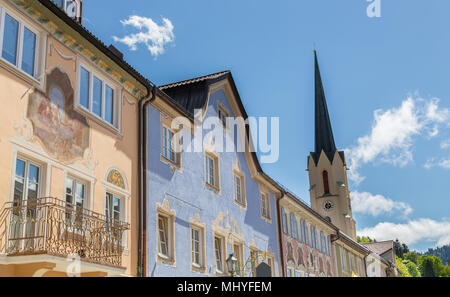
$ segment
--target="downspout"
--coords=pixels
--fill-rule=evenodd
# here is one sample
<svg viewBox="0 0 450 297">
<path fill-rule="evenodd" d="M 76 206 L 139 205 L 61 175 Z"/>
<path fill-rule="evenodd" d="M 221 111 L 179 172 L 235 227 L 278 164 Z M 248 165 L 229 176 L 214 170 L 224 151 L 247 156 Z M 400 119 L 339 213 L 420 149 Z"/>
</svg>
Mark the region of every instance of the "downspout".
<svg viewBox="0 0 450 297">
<path fill-rule="evenodd" d="M 284 254 L 284 250 L 282 237 L 284 233 L 283 234 L 282 221 L 280 210 L 280 201 L 285 195 L 284 191 L 281 191 L 281 195 L 282 195 L 280 198 L 276 199 L 277 216 L 278 220 L 278 226 L 280 253 L 280 258 L 282 270 L 281 277 L 286 277 L 285 272 Z"/>
<path fill-rule="evenodd" d="M 367 254 L 364 258 L 365 275 L 365 277 L 368 277 L 368 273 L 367 260 L 368 255 Z"/>
<path fill-rule="evenodd" d="M 147 106 L 156 99 L 156 87 L 146 83 L 147 95 L 139 99 L 139 124 L 138 131 L 139 129 L 138 152 L 138 171 L 139 175 L 138 184 L 138 268 L 137 275 L 140 277 L 146 277 L 146 255 L 147 251 L 146 249 L 147 231 L 146 227 L 147 219 L 147 162 Z"/>
</svg>

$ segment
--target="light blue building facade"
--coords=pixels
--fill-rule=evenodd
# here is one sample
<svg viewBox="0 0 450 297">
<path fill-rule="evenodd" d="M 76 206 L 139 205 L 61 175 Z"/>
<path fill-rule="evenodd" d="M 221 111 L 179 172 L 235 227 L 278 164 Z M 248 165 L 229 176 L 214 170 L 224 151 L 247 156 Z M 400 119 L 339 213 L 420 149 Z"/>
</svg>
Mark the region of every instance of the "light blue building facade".
<svg viewBox="0 0 450 297">
<path fill-rule="evenodd" d="M 275 183 L 263 173 L 254 152 L 217 152 L 221 141 L 210 136 L 207 131 L 194 126 L 194 118 L 202 120 L 215 119 L 224 133 L 223 139 L 224 147 L 227 139 L 233 139 L 233 147 L 237 147 L 239 142 L 237 135 L 232 137 L 231 129 L 225 122 L 225 118 L 238 116 L 247 117 L 230 72 L 224 72 L 169 85 L 159 88 L 168 96 L 163 99 L 159 98 L 149 106 L 148 116 L 147 231 L 147 275 L 152 277 L 177 276 L 193 277 L 206 276 L 228 276 L 229 272 L 226 261 L 230 254 L 234 255 L 239 265 L 236 274 L 242 276 L 254 276 L 256 266 L 262 262 L 270 265 L 272 276 L 279 276 L 279 238 L 278 233 L 276 200 L 281 194 Z M 203 133 L 203 143 L 199 143 L 202 151 L 192 152 L 185 151 L 188 146 L 193 150 L 195 145 L 188 140 Z M 178 153 L 170 141 L 175 135 L 183 135 L 182 140 L 174 143 L 182 143 L 183 151 Z M 172 125 L 174 120 L 184 126 Z M 195 118 L 195 110 L 200 111 Z"/>
</svg>

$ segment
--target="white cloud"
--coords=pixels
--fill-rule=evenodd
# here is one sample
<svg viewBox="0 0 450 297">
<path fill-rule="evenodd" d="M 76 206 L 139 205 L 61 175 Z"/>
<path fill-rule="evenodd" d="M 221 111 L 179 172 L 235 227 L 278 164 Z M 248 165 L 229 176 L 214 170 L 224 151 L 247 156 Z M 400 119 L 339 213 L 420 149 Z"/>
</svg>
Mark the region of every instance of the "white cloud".
<svg viewBox="0 0 450 297">
<path fill-rule="evenodd" d="M 403 167 L 413 160 L 412 146 L 415 136 L 425 133 L 429 137 L 436 137 L 439 133 L 439 124 L 447 122 L 450 117 L 450 110 L 439 107 L 439 99 L 435 98 L 427 100 L 421 98 L 409 96 L 406 100 L 403 101 L 400 107 L 390 109 L 386 111 L 378 110 L 374 111 L 374 120 L 371 132 L 357 140 L 357 145 L 349 148 L 345 150 L 349 160 L 349 165 L 350 171 L 349 178 L 358 185 L 365 178 L 359 174 L 358 170 L 362 165 L 376 160 L 389 163 L 395 166 Z"/>
<path fill-rule="evenodd" d="M 374 238 L 378 241 L 397 239 L 406 244 L 411 245 L 425 241 L 433 241 L 437 242 L 437 246 L 440 246 L 450 244 L 450 221 L 446 220 L 441 221 L 441 222 L 430 219 L 423 219 L 414 220 L 404 224 L 398 224 L 387 222 L 380 223 L 373 227 L 361 229 L 357 233 L 361 236 L 367 236 Z"/>
<path fill-rule="evenodd" d="M 390 214 L 394 211 L 398 211 L 404 213 L 402 214 L 406 216 L 412 213 L 413 210 L 410 205 L 404 202 L 397 202 L 385 197 L 381 195 L 376 195 L 366 192 L 360 192 L 356 191 L 352 193 L 352 208 L 355 213 L 368 214 L 368 215 L 377 216 L 386 213 Z"/>
<path fill-rule="evenodd" d="M 162 19 L 162 25 L 159 25 L 149 18 L 133 15 L 126 20 L 122 20 L 121 23 L 125 26 L 130 25 L 140 30 L 138 33 L 127 35 L 122 38 L 120 38 L 113 36 L 114 41 L 123 43 L 129 46 L 129 48 L 133 51 L 137 50 L 137 45 L 141 43 L 145 45 L 150 52 L 152 56 L 156 57 L 164 53 L 166 44 L 173 42 L 175 40 L 175 36 L 173 32 L 174 27 L 172 23 L 169 19 L 165 18 Z"/>
<path fill-rule="evenodd" d="M 445 149 L 450 148 L 450 139 L 449 139 L 442 141 L 440 147 L 442 148 L 440 149 Z"/>
<path fill-rule="evenodd" d="M 440 167 L 444 169 L 450 169 L 450 159 L 443 158 L 438 161 L 437 162 L 435 158 L 431 158 L 427 160 L 424 166 L 426 169 L 430 169 L 434 167 Z"/>
</svg>

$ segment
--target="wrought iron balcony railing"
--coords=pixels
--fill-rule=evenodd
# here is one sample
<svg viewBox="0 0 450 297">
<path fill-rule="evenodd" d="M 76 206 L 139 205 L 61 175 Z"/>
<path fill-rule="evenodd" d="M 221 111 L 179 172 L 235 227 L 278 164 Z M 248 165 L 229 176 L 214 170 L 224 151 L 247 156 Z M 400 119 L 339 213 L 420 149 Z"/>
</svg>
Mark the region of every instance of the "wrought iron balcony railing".
<svg viewBox="0 0 450 297">
<path fill-rule="evenodd" d="M 114 267 L 122 267 L 123 239 L 124 232 L 129 229 L 130 224 L 110 219 L 105 216 L 55 198 L 41 198 L 34 200 L 8 202 L 0 213 L 0 253 L 12 256 L 46 254 L 64 257 L 75 254 L 79 255 L 80 260 Z"/>
</svg>

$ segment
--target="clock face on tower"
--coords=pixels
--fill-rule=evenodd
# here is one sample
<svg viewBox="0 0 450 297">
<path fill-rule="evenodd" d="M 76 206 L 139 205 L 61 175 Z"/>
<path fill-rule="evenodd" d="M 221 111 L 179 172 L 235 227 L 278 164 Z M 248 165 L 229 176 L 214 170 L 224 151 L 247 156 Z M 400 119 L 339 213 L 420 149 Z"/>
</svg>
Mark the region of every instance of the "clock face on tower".
<svg viewBox="0 0 450 297">
<path fill-rule="evenodd" d="M 331 211 L 333 209 L 334 205 L 331 201 L 326 201 L 323 206 L 326 211 Z"/>
</svg>

